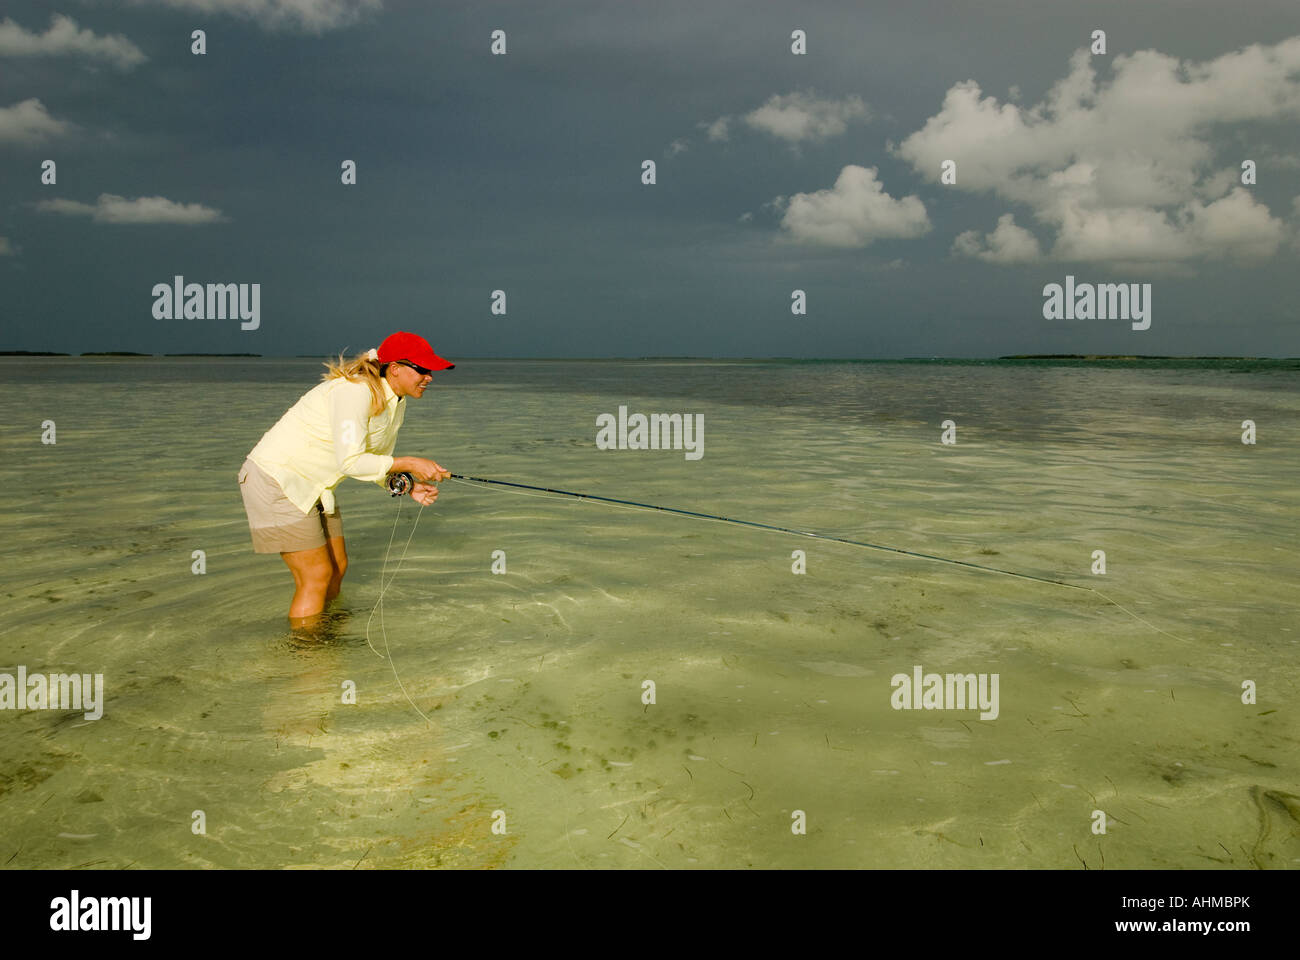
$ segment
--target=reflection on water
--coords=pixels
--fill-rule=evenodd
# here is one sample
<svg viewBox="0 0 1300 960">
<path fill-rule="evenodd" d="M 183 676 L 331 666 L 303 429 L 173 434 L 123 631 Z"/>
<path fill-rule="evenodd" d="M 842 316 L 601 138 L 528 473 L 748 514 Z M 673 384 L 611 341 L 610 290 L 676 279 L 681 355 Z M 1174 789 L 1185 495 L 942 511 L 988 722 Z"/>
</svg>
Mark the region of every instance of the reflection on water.
<svg viewBox="0 0 1300 960">
<path fill-rule="evenodd" d="M 859 539 L 1098 588 L 1142 620 L 1086 592 L 833 543 L 567 498 L 448 482 L 435 508 L 401 511 L 373 485 L 343 484 L 350 569 L 340 598 L 311 632 L 288 628 L 292 578 L 278 557 L 253 555 L 233 478 L 246 451 L 318 374 L 309 361 L 65 361 L 0 365 L 1 485 L 15 508 L 0 517 L 11 561 L 1 572 L 0 672 L 104 672 L 104 719 L 45 710 L 0 711 L 0 860 L 12 867 L 322 866 L 327 867 L 1154 867 L 1295 868 L 1300 860 L 1295 601 L 1299 390 L 1285 366 L 1119 369 L 1001 365 L 497 362 L 459 365 L 408 411 L 399 450 L 431 456 L 457 472 L 623 498 Z M 703 413 L 706 456 L 594 449 L 595 417 L 625 404 L 634 410 Z M 892 709 L 890 678 L 923 671 L 1000 675 L 998 719 L 961 711 Z M 59 444 L 43 447 L 26 425 L 56 419 Z M 958 445 L 939 444 L 941 420 L 958 422 Z M 1258 423 L 1260 443 L 1240 444 L 1242 420 Z M 372 617 L 391 536 L 383 609 Z M 1104 550 L 1106 575 L 1089 572 Z"/>
</svg>

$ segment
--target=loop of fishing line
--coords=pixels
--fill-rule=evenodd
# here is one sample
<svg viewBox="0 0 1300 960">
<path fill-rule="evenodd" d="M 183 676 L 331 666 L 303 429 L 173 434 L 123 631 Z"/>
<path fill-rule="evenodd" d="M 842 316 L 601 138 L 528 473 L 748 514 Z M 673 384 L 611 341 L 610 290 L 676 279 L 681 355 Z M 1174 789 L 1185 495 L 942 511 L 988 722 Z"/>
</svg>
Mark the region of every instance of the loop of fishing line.
<svg viewBox="0 0 1300 960">
<path fill-rule="evenodd" d="M 381 592 L 367 621 L 366 632 L 366 641 L 373 653 L 388 660 L 398 686 L 412 708 L 427 722 L 431 722 L 430 718 L 415 704 L 405 689 L 392 658 L 387 639 L 384 619 L 381 607 L 384 596 L 399 573 L 415 531 L 418 526 L 421 511 L 417 511 L 417 515 L 392 577 L 385 582 L 385 575 L 392 544 L 400 517 L 401 509 L 401 498 L 399 498 L 389 542 L 381 571 Z M 370 639 L 370 625 L 376 611 L 380 611 L 381 634 L 385 649 L 382 655 L 376 650 Z"/>
</svg>

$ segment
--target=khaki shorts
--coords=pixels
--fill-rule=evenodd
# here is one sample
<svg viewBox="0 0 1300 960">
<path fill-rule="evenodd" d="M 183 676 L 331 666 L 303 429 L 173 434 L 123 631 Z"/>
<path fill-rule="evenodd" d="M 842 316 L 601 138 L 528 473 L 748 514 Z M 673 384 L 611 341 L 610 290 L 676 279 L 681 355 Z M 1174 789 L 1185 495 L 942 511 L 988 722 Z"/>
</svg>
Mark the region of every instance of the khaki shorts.
<svg viewBox="0 0 1300 960">
<path fill-rule="evenodd" d="M 251 460 L 245 460 L 238 476 L 240 489 L 248 518 L 254 549 L 256 553 L 279 553 L 314 549 L 325 545 L 328 538 L 341 537 L 343 533 L 340 510 L 336 506 L 334 514 L 325 514 L 319 500 L 306 515 L 289 500 L 275 479 L 268 475 Z"/>
</svg>

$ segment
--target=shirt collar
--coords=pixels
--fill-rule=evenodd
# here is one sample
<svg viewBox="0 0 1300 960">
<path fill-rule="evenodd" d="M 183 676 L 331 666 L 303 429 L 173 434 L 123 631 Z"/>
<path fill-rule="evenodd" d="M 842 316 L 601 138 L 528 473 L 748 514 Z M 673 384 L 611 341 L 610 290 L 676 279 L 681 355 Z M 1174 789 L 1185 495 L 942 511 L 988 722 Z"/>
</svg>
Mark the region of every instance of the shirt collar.
<svg viewBox="0 0 1300 960">
<path fill-rule="evenodd" d="M 385 406 L 390 407 L 399 399 L 391 387 L 386 377 L 381 377 L 383 388 L 385 395 Z"/>
</svg>

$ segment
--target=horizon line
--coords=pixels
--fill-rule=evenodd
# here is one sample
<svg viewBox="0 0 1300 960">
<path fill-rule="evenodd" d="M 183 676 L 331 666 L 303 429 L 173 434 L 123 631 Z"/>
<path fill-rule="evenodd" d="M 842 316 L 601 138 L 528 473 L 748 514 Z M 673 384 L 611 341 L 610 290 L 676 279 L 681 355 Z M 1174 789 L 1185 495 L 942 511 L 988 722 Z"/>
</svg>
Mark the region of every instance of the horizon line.
<svg viewBox="0 0 1300 960">
<path fill-rule="evenodd" d="M 720 356 L 700 355 L 576 356 L 465 356 L 456 361 L 532 361 L 536 362 L 611 361 L 777 361 L 812 362 L 900 362 L 1052 360 L 1300 360 L 1296 356 L 1096 354 L 1053 354 L 1016 354 L 992 356 L 813 357 L 783 356 Z M 95 357 L 110 357 L 144 359 L 225 358 L 231 359 L 324 360 L 326 355 L 306 354 L 262 354 L 250 353 L 182 352 L 158 354 L 129 351 L 86 351 L 79 353 L 52 351 L 0 350 L 0 357 L 72 358 Z"/>
</svg>

